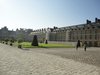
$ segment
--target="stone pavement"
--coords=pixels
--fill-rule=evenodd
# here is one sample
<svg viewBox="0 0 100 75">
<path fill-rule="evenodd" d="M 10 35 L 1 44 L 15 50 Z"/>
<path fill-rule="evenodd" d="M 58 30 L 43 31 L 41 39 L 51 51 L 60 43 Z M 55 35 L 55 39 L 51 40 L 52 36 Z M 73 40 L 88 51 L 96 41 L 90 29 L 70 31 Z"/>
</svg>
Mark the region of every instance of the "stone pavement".
<svg viewBox="0 0 100 75">
<path fill-rule="evenodd" d="M 100 72 L 100 68 L 96 66 L 78 62 L 71 59 L 63 58 L 59 56 L 53 55 L 37 52 L 36 52 L 29 50 L 30 51 L 26 50 L 22 50 L 14 47 L 11 47 L 7 45 L 0 44 L 0 75 L 100 75 L 99 70 Z"/>
<path fill-rule="evenodd" d="M 99 67 L 100 67 L 100 48 L 98 47 L 91 47 L 87 48 L 87 49 L 86 53 L 83 48 L 79 48 L 77 51 L 75 48 L 51 48 L 53 49 L 49 48 L 37 49 L 29 49 L 32 51 L 42 53 L 53 55 L 59 56 L 63 58 L 71 59 L 82 63 L 85 63 Z"/>
</svg>

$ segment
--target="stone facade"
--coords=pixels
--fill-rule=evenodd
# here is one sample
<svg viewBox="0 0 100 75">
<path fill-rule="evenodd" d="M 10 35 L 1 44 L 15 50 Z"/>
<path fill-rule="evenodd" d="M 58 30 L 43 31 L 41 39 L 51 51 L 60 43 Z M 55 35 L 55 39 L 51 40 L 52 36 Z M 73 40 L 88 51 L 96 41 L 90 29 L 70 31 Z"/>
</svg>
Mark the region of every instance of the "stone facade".
<svg viewBox="0 0 100 75">
<path fill-rule="evenodd" d="M 19 28 L 21 29 L 16 29 L 16 31 L 10 30 L 8 30 L 8 28 L 6 26 L 0 29 L 0 40 L 3 40 L 7 39 L 11 40 L 12 39 L 16 40 L 21 39 L 24 41 L 31 41 L 32 39 L 32 38 L 29 34 L 34 31 L 31 29 L 25 29 Z"/>
<path fill-rule="evenodd" d="M 92 22 L 88 22 L 85 24 L 79 25 L 73 26 L 75 27 L 72 26 L 70 30 L 70 37 L 69 41 L 75 41 L 80 40 L 83 44 L 86 40 L 88 44 L 88 46 L 100 46 L 100 22 L 98 18 L 97 20 L 99 21 Z"/>
<path fill-rule="evenodd" d="M 34 37 L 32 36 L 37 35 L 38 39 L 39 42 L 43 43 L 49 36 L 46 36 L 50 34 L 48 32 L 47 34 L 47 29 L 40 29 L 38 30 L 34 30 L 34 31 L 30 33 L 31 37 Z"/>
<path fill-rule="evenodd" d="M 15 38 L 15 31 L 11 30 L 13 31 L 9 31 L 7 27 L 4 27 L 0 29 L 0 40 L 8 39 L 11 38 Z"/>
<path fill-rule="evenodd" d="M 39 40 L 40 39 L 44 39 L 42 40 L 47 39 L 48 41 L 63 42 L 77 42 L 79 39 L 83 44 L 86 40 L 88 44 L 88 46 L 100 46 L 100 19 L 96 18 L 95 17 L 95 22 L 92 22 L 88 20 L 86 20 L 86 24 L 75 25 L 66 27 L 56 28 L 58 27 L 50 28 L 40 31 L 40 30 L 33 31 L 35 32 L 33 33 L 37 33 L 37 31 L 38 31 Z"/>
</svg>

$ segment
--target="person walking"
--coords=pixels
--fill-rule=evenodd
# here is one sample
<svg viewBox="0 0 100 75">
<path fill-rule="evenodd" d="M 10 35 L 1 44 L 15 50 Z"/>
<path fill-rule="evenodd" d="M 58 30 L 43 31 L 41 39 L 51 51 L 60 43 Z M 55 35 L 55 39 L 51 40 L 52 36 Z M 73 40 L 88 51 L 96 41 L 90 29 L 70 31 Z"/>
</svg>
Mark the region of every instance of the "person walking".
<svg viewBox="0 0 100 75">
<path fill-rule="evenodd" d="M 78 40 L 76 45 L 76 49 L 77 51 L 79 46 L 80 48 L 80 40 Z"/>
<path fill-rule="evenodd" d="M 87 46 L 87 42 L 85 40 L 84 45 L 84 51 L 86 51 Z"/>
</svg>

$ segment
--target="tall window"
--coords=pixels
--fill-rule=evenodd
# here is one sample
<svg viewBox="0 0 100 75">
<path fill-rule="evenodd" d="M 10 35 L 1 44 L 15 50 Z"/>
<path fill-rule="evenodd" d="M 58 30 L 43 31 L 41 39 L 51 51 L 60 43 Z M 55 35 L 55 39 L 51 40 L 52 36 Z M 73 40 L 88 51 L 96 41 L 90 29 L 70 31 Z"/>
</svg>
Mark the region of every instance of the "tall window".
<svg viewBox="0 0 100 75">
<path fill-rule="evenodd" d="M 85 39 L 87 39 L 87 30 L 85 30 Z"/>
<path fill-rule="evenodd" d="M 91 31 L 90 29 L 90 34 L 89 39 L 91 39 L 92 38 Z"/>
<path fill-rule="evenodd" d="M 97 30 L 95 28 L 95 41 L 97 38 Z"/>
<path fill-rule="evenodd" d="M 80 33 L 80 39 L 82 39 L 82 30 Z"/>
</svg>

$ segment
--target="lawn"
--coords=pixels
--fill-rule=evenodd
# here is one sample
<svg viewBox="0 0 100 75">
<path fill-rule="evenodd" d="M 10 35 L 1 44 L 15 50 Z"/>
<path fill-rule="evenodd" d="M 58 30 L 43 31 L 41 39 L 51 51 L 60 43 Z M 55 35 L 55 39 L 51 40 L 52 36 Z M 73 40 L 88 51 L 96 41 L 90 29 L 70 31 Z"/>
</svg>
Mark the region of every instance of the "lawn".
<svg viewBox="0 0 100 75">
<path fill-rule="evenodd" d="M 31 43 L 29 42 L 25 42 L 21 43 L 23 48 L 73 48 L 74 46 L 67 44 L 58 44 L 48 43 L 50 44 L 39 43 L 39 46 L 31 46 Z"/>
</svg>

